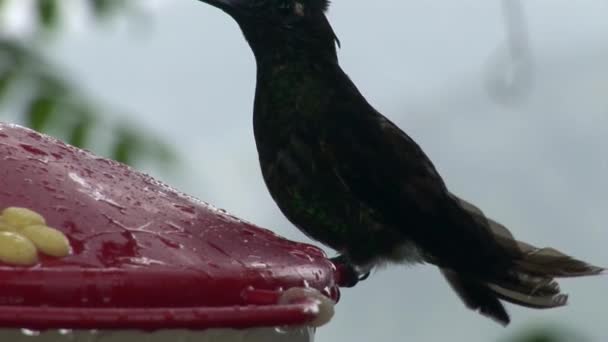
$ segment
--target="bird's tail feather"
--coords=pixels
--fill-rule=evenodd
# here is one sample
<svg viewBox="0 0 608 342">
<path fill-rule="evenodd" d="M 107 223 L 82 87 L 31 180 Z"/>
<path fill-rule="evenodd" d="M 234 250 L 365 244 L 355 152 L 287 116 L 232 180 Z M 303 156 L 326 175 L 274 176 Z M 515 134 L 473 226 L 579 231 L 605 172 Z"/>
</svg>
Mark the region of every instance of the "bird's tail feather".
<svg viewBox="0 0 608 342">
<path fill-rule="evenodd" d="M 598 267 L 572 257 L 561 252 L 553 248 L 539 248 L 527 243 L 521 241 L 515 240 L 513 236 L 505 226 L 485 216 L 481 210 L 472 204 L 453 195 L 452 197 L 459 201 L 461 206 L 473 216 L 477 222 L 490 229 L 499 244 L 508 251 L 512 253 L 516 263 L 516 270 L 523 273 L 543 277 L 576 277 L 600 274 L 606 270 L 604 268 Z"/>
<path fill-rule="evenodd" d="M 546 277 L 575 277 L 592 275 L 596 275 L 605 272 L 603 268 L 595 266 L 567 255 L 553 248 L 539 248 L 517 241 L 520 250 L 524 252 L 523 257 L 516 262 L 519 271 L 527 274 Z"/>
<path fill-rule="evenodd" d="M 503 325 L 507 325 L 510 321 L 509 315 L 497 296 L 487 285 L 482 282 L 467 278 L 453 271 L 446 269 L 441 269 L 442 274 L 467 307 L 493 319 Z"/>
<path fill-rule="evenodd" d="M 586 276 L 600 274 L 606 270 L 574 258 L 552 248 L 538 248 L 527 243 L 515 240 L 506 227 L 499 223 L 486 217 L 477 207 L 457 197 L 453 196 L 477 221 L 490 229 L 498 242 L 504 249 L 511 254 L 513 263 L 510 269 L 506 270 L 504 276 L 490 281 L 484 281 L 458 274 L 453 271 L 442 269 L 442 273 L 467 306 L 506 325 L 510 320 L 499 299 L 519 305 L 534 308 L 552 308 L 562 306 L 567 303 L 568 296 L 560 292 L 559 284 L 553 278 Z"/>
<path fill-rule="evenodd" d="M 509 322 L 509 315 L 500 301 L 503 300 L 518 305 L 533 308 L 542 309 L 558 307 L 566 304 L 568 296 L 561 293 L 558 284 L 553 279 L 534 277 L 523 277 L 513 276 L 505 280 L 489 282 L 466 276 L 447 269 L 441 269 L 442 273 L 467 307 L 493 319 L 506 326 Z"/>
</svg>

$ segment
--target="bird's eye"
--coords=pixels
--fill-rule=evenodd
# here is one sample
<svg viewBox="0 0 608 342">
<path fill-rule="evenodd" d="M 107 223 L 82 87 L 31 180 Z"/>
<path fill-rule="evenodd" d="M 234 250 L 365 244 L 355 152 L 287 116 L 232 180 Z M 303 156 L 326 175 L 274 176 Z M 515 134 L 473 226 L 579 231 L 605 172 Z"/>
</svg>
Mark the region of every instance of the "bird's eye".
<svg viewBox="0 0 608 342">
<path fill-rule="evenodd" d="M 278 10 L 281 15 L 286 16 L 291 15 L 289 14 L 293 13 L 293 1 L 288 0 L 286 1 L 281 1 L 278 7 Z"/>
<path fill-rule="evenodd" d="M 304 16 L 305 12 L 304 10 L 304 6 L 301 2 L 297 1 L 289 0 L 285 0 L 287 1 L 283 1 L 279 4 L 278 9 L 279 13 L 283 16 L 289 16 L 296 15 L 296 16 L 300 17 Z"/>
</svg>

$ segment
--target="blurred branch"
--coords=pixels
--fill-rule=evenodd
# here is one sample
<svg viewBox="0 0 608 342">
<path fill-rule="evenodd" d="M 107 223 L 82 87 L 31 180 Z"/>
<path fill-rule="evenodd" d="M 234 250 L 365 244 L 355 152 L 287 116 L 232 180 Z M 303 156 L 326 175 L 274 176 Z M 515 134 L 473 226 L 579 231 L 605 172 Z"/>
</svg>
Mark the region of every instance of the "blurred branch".
<svg viewBox="0 0 608 342">
<path fill-rule="evenodd" d="M 529 36 L 527 24 L 521 0 L 502 0 L 506 34 L 506 46 L 498 52 L 491 63 L 486 80 L 486 86 L 491 97 L 497 102 L 503 104 L 514 104 L 524 99 L 532 86 L 533 68 L 533 61 L 529 41 Z"/>
<path fill-rule="evenodd" d="M 98 130 L 114 132 L 114 139 L 111 143 L 109 157 L 125 163 L 136 163 L 141 157 L 151 158 L 164 165 L 169 165 L 174 156 L 173 149 L 152 134 L 135 125 L 129 124 L 122 119 L 113 121 L 106 115 L 109 111 L 79 92 L 78 87 L 63 77 L 65 73 L 47 60 L 39 51 L 42 41 L 37 38 L 51 32 L 57 32 L 62 19 L 69 14 L 61 0 L 37 0 L 35 9 L 37 24 L 35 33 L 31 39 L 0 37 L 0 106 L 11 107 L 21 103 L 22 110 L 18 121 L 35 130 L 51 134 L 75 146 L 99 150 L 99 145 L 91 138 Z M 125 0 L 82 0 L 87 2 L 97 18 L 104 18 L 113 13 L 125 8 Z M 0 11 L 6 10 L 7 0 L 0 0 Z"/>
<path fill-rule="evenodd" d="M 527 24 L 524 11 L 520 0 L 502 0 L 503 12 L 507 34 L 508 48 L 513 59 L 525 58 L 529 58 L 530 54 L 529 37 Z"/>
</svg>

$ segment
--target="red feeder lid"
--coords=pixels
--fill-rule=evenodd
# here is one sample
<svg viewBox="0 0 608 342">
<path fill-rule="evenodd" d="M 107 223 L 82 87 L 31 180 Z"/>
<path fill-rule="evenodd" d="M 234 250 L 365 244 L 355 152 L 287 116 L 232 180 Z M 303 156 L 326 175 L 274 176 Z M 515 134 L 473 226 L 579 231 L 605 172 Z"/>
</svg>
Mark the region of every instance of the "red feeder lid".
<svg viewBox="0 0 608 342">
<path fill-rule="evenodd" d="M 318 290 L 334 300 L 338 297 L 335 268 L 322 251 L 314 246 L 289 241 L 269 231 L 240 220 L 203 202 L 183 194 L 158 181 L 127 166 L 67 145 L 57 140 L 16 125 L 0 124 L 0 209 L 11 206 L 26 207 L 44 215 L 48 225 L 66 233 L 73 251 L 65 258 L 40 257 L 40 262 L 32 268 L 0 264 L 0 327 L 59 328 L 127 328 L 131 329 L 241 327 L 306 324 L 314 320 L 318 312 L 318 301 L 303 299 L 279 304 L 281 290 L 296 287 L 310 287 Z"/>
</svg>

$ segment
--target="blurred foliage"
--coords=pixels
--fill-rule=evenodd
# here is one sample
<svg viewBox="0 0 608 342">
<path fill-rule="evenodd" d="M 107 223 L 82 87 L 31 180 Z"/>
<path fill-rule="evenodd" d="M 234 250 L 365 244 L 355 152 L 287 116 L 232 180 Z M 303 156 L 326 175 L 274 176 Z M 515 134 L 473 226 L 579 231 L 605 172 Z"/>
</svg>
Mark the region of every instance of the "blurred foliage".
<svg viewBox="0 0 608 342">
<path fill-rule="evenodd" d="M 35 0 L 33 32 L 26 36 L 12 36 L 0 32 L 0 113 L 3 108 L 18 108 L 17 121 L 31 128 L 57 137 L 75 146 L 88 148 L 122 162 L 132 164 L 143 158 L 150 158 L 163 165 L 170 165 L 174 157 L 174 153 L 168 145 L 147 131 L 122 119 L 110 119 L 127 117 L 123 115 L 106 115 L 113 112 L 80 92 L 78 86 L 65 78 L 66 72 L 48 61 L 41 51 L 48 44 L 52 43 L 53 35 L 61 32 L 63 22 L 71 13 L 61 0 Z M 97 23 L 119 12 L 129 11 L 129 3 L 125 0 L 81 0 L 86 2 Z M 108 134 L 112 142 L 106 153 L 100 152 L 99 144 L 94 140 L 94 135 L 103 135 L 107 140 Z M 5 14 L 9 0 L 0 0 L 0 15 Z"/>
<path fill-rule="evenodd" d="M 574 330 L 560 326 L 532 326 L 517 334 L 513 337 L 503 340 L 506 342 L 571 342 L 575 341 L 580 342 L 588 342 L 589 340 Z"/>
</svg>

